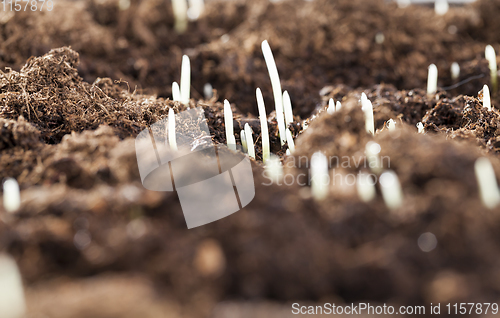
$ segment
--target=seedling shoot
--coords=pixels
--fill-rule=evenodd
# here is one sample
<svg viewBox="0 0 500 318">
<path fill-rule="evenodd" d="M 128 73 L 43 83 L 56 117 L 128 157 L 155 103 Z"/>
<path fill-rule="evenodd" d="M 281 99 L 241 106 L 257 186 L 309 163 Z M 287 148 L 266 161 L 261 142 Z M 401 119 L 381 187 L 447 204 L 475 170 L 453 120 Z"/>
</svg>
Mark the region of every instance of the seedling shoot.
<svg viewBox="0 0 500 318">
<path fill-rule="evenodd" d="M 369 202 L 375 198 L 376 193 L 375 184 L 368 173 L 364 172 L 362 172 L 358 173 L 356 188 L 357 186 L 357 192 L 360 199 L 365 202 Z"/>
<path fill-rule="evenodd" d="M 253 139 L 253 135 L 252 130 L 248 123 L 246 123 L 244 127 L 246 142 L 246 144 L 248 152 L 249 157 L 255 159 L 255 148 Z"/>
<path fill-rule="evenodd" d="M 476 178 L 479 189 L 479 194 L 482 202 L 485 207 L 492 209 L 497 206 L 500 202 L 500 193 L 497 182 L 494 169 L 489 159 L 482 157 L 477 159 L 474 166 Z"/>
<path fill-rule="evenodd" d="M 487 85 L 484 85 L 483 88 L 482 92 L 483 98 L 483 107 L 485 107 L 490 111 L 492 110 L 490 93 L 489 89 Z"/>
<path fill-rule="evenodd" d="M 7 178 L 3 183 L 3 204 L 4 208 L 7 212 L 12 213 L 16 212 L 21 206 L 21 202 L 20 191 L 18 183 L 15 179 L 11 178 Z"/>
<path fill-rule="evenodd" d="M 494 49 L 491 45 L 487 45 L 485 49 L 485 57 L 489 64 L 490 74 L 490 78 L 492 89 L 494 94 L 496 94 L 498 87 L 498 79 L 497 66 L 496 53 Z"/>
<path fill-rule="evenodd" d="M 233 120 L 233 116 L 230 104 L 228 100 L 224 100 L 224 117 L 225 125 L 226 141 L 228 148 L 232 150 L 236 150 L 236 143 L 234 135 Z"/>
<path fill-rule="evenodd" d="M 290 150 L 290 154 L 294 154 L 293 153 L 295 150 L 295 146 L 294 142 L 293 137 L 290 130 L 287 127 L 286 131 L 286 135 L 287 139 L 288 149 Z"/>
<path fill-rule="evenodd" d="M 311 177 L 311 191 L 312 195 L 316 200 L 320 201 L 326 198 L 328 194 L 329 184 L 328 165 L 328 161 L 325 155 L 321 152 L 317 152 L 312 155 L 311 160 L 311 165 L 310 169 Z"/>
<path fill-rule="evenodd" d="M 180 34 L 184 33 L 187 29 L 188 25 L 188 18 L 187 14 L 188 10 L 187 1 L 185 0 L 172 0 L 172 5 L 174 16 L 175 21 L 174 26 L 175 31 Z"/>
<path fill-rule="evenodd" d="M 189 57 L 185 54 L 182 59 L 181 74 L 181 83 L 180 87 L 181 101 L 184 105 L 188 106 L 189 104 L 190 95 L 191 75 L 191 70 Z"/>
<path fill-rule="evenodd" d="M 428 69 L 427 94 L 432 95 L 436 93 L 437 91 L 438 72 L 437 68 L 435 64 L 431 64 Z"/>
<path fill-rule="evenodd" d="M 269 137 L 267 117 L 263 97 L 260 88 L 256 88 L 256 95 L 258 107 L 260 121 L 261 127 L 262 149 L 263 157 L 263 161 L 265 164 L 270 157 L 270 142 Z"/>
<path fill-rule="evenodd" d="M 453 81 L 458 80 L 458 79 L 460 76 L 460 67 L 458 63 L 457 62 L 453 62 L 451 66 L 450 73 L 451 71 L 451 77 Z"/>
<path fill-rule="evenodd" d="M 293 122 L 293 113 L 291 101 L 290 97 L 287 91 L 284 91 L 283 96 L 284 113 L 285 117 L 285 121 L 286 127 Z"/>
<path fill-rule="evenodd" d="M 374 124 L 373 107 L 371 102 L 367 97 L 365 93 L 362 93 L 361 101 L 362 105 L 362 109 L 365 115 L 365 128 L 367 132 L 372 134 L 373 136 L 375 132 Z"/>
<path fill-rule="evenodd" d="M 327 113 L 331 115 L 336 111 L 335 106 L 335 104 L 333 98 L 330 98 L 329 101 L 327 111 Z"/>
<path fill-rule="evenodd" d="M 274 58 L 270 47 L 266 39 L 265 41 L 262 42 L 262 50 L 269 74 L 272 86 L 275 103 L 276 118 L 278 126 L 281 145 L 283 146 L 286 140 L 285 124 L 283 110 L 283 101 L 280 81 L 278 72 Z"/>
<path fill-rule="evenodd" d="M 181 95 L 179 86 L 177 82 L 173 82 L 172 85 L 172 93 L 173 101 L 181 101 Z"/>
<path fill-rule="evenodd" d="M 388 170 L 380 175 L 379 181 L 381 186 L 381 190 L 384 201 L 386 205 L 390 210 L 394 210 L 402 206 L 403 202 L 403 195 L 400 182 L 398 177 L 395 172 L 391 170 Z"/>
</svg>

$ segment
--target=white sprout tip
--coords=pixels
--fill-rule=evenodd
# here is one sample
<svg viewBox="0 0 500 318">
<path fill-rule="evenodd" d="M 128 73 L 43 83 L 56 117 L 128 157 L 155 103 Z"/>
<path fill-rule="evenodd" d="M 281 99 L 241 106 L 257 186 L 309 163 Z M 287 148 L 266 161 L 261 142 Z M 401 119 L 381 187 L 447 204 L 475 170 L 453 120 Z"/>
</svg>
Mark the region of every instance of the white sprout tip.
<svg viewBox="0 0 500 318">
<path fill-rule="evenodd" d="M 270 46 L 267 40 L 263 40 L 261 44 L 261 47 L 263 51 L 269 49 L 270 51 Z"/>
<path fill-rule="evenodd" d="M 172 5 L 175 21 L 174 27 L 177 32 L 179 33 L 183 33 L 187 30 L 188 24 L 188 19 L 187 14 L 188 8 L 186 0 L 172 0 Z"/>
<path fill-rule="evenodd" d="M 16 318 L 25 317 L 26 307 L 26 303 L 21 275 L 15 260 L 10 256 L 6 254 L 0 254 L 0 317 L 7 318 Z"/>
<path fill-rule="evenodd" d="M 328 161 L 325 155 L 321 152 L 317 152 L 312 155 L 311 160 L 311 169 L 310 167 L 311 174 L 311 192 L 313 197 L 317 200 L 322 200 L 326 198 L 328 194 L 329 184 L 330 179 L 328 172 Z"/>
<path fill-rule="evenodd" d="M 210 100 L 213 96 L 213 87 L 210 83 L 206 83 L 204 86 L 203 90 L 205 99 L 208 100 Z"/>
<path fill-rule="evenodd" d="M 377 143 L 373 141 L 370 141 L 366 143 L 365 148 L 365 152 L 369 165 L 369 167 L 373 172 L 378 173 L 382 170 L 382 163 L 380 157 L 381 148 L 380 144 Z"/>
<path fill-rule="evenodd" d="M 283 169 L 283 167 L 280 160 L 276 155 L 272 154 L 271 154 L 269 159 L 266 161 L 265 165 L 265 169 L 267 176 L 273 183 L 278 184 L 279 184 L 282 179 L 284 174 Z"/>
<path fill-rule="evenodd" d="M 403 195 L 399 179 L 395 172 L 391 170 L 385 171 L 387 172 L 382 173 L 379 180 L 384 201 L 387 207 L 392 210 L 399 208 L 403 203 Z"/>
<path fill-rule="evenodd" d="M 361 94 L 361 99 L 360 99 L 362 107 L 362 110 L 363 108 L 368 100 L 367 96 L 363 91 Z"/>
<path fill-rule="evenodd" d="M 486 84 L 485 86 L 484 84 L 482 92 L 483 98 L 483 107 L 486 107 L 490 112 L 492 109 L 491 102 L 491 98 L 489 88 Z"/>
<path fill-rule="evenodd" d="M 16 179 L 11 178 L 7 178 L 3 183 L 3 202 L 4 208 L 7 212 L 12 213 L 16 212 L 20 208 L 21 204 L 20 190 L 19 185 Z"/>
<path fill-rule="evenodd" d="M 293 154 L 295 150 L 295 146 L 294 142 L 293 137 L 290 130 L 287 127 L 286 132 L 286 136 L 287 140 L 288 148 L 289 149 L 291 154 Z"/>
<path fill-rule="evenodd" d="M 422 123 L 420 122 L 419 121 L 416 125 L 419 134 L 423 134 L 424 132 L 424 127 Z"/>
<path fill-rule="evenodd" d="M 496 69 L 497 64 L 496 59 L 496 53 L 492 45 L 487 45 L 485 49 L 485 57 L 488 61 L 490 66 L 490 70 L 494 68 Z"/>
<path fill-rule="evenodd" d="M 204 0 L 189 0 L 189 7 L 187 11 L 187 15 L 188 17 L 191 21 L 195 21 L 200 17 L 204 10 Z"/>
<path fill-rule="evenodd" d="M 397 0 L 398 9 L 399 8 L 405 8 L 411 5 L 411 0 Z"/>
<path fill-rule="evenodd" d="M 189 103 L 190 96 L 191 74 L 190 60 L 188 56 L 187 55 L 183 55 L 182 59 L 181 72 L 181 80 L 180 87 L 181 101 L 186 107 Z"/>
<path fill-rule="evenodd" d="M 333 98 L 330 98 L 329 101 L 327 109 L 327 113 L 330 115 L 331 115 L 336 111 L 335 106 L 335 104 Z"/>
<path fill-rule="evenodd" d="M 285 118 L 285 121 L 286 127 L 291 123 L 293 122 L 293 113 L 291 101 L 289 94 L 289 93 L 285 90 L 283 94 L 283 106 Z"/>
<path fill-rule="evenodd" d="M 358 195 L 363 202 L 368 202 L 374 199 L 376 194 L 375 185 L 369 173 L 360 172 L 358 175 L 357 182 L 357 189 Z"/>
<path fill-rule="evenodd" d="M 264 58 L 266 63 L 272 86 L 275 103 L 276 119 L 278 126 L 279 134 L 282 147 L 286 141 L 285 130 L 285 120 L 283 112 L 283 97 L 281 89 L 281 85 L 277 68 L 271 49 L 267 40 L 264 40 L 261 45 Z"/>
<path fill-rule="evenodd" d="M 361 97 L 362 109 L 365 115 L 365 128 L 367 132 L 372 134 L 373 136 L 375 133 L 374 122 L 373 107 L 371 101 L 367 98 L 365 93 L 362 93 Z"/>
<path fill-rule="evenodd" d="M 339 100 L 338 102 L 337 100 L 336 105 L 336 110 L 337 112 L 340 111 L 340 110 L 342 106 Z"/>
<path fill-rule="evenodd" d="M 436 0 L 435 3 L 435 12 L 436 14 L 441 16 L 446 14 L 447 13 L 449 9 L 449 5 L 447 0 Z"/>
<path fill-rule="evenodd" d="M 392 119 L 389 119 L 387 122 L 387 126 L 389 131 L 394 131 L 396 128 L 396 121 Z"/>
<path fill-rule="evenodd" d="M 234 134 L 233 123 L 233 115 L 231 107 L 229 102 L 226 98 L 224 101 L 224 116 L 226 131 L 226 137 Z"/>
<path fill-rule="evenodd" d="M 500 202 L 500 193 L 497 182 L 494 170 L 490 160 L 484 157 L 476 159 L 475 166 L 475 173 L 480 195 L 482 202 L 486 207 L 491 209 L 497 206 Z"/>
<path fill-rule="evenodd" d="M 255 148 L 253 139 L 253 135 L 252 130 L 248 123 L 246 123 L 244 127 L 246 142 L 247 149 L 249 157 L 253 158 L 254 159 L 256 158 L 255 153 Z"/>
<path fill-rule="evenodd" d="M 267 117 L 263 97 L 260 88 L 256 88 L 256 95 L 260 121 L 261 125 L 262 147 L 262 157 L 264 164 L 270 157 L 270 145 L 268 128 Z"/>
<path fill-rule="evenodd" d="M 435 64 L 431 64 L 428 69 L 428 75 L 427 90 L 427 94 L 430 95 L 435 94 L 437 91 L 438 71 L 438 70 Z"/>
<path fill-rule="evenodd" d="M 494 48 L 490 45 L 487 45 L 485 51 L 485 56 L 489 63 L 490 75 L 490 79 L 493 91 L 495 93 L 497 89 L 497 82 L 498 80 L 496 55 Z"/>
<path fill-rule="evenodd" d="M 453 62 L 451 66 L 451 76 L 452 80 L 457 80 L 460 76 L 460 67 L 458 63 L 457 62 Z"/>
<path fill-rule="evenodd" d="M 181 101 L 181 97 L 179 85 L 177 82 L 173 82 L 172 85 L 172 95 L 173 101 Z"/>
<path fill-rule="evenodd" d="M 234 135 L 233 120 L 233 116 L 230 104 L 228 100 L 226 100 L 228 99 L 224 100 L 224 117 L 225 127 L 226 139 L 226 143 L 229 149 L 234 150 L 236 150 L 236 143 Z"/>
<path fill-rule="evenodd" d="M 245 134 L 245 132 L 246 131 L 242 130 L 240 132 L 240 139 L 242 146 L 242 151 L 245 153 L 247 153 L 247 140 Z"/>
</svg>

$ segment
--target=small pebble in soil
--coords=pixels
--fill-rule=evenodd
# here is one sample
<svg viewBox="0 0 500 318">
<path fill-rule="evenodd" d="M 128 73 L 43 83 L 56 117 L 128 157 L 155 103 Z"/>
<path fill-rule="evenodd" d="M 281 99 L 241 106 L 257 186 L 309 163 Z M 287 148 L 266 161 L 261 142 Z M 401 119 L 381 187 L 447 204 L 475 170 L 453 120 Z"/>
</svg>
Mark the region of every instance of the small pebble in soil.
<svg viewBox="0 0 500 318">
<path fill-rule="evenodd" d="M 378 32 L 375 36 L 375 42 L 378 44 L 383 44 L 385 40 L 385 37 L 383 33 L 382 32 Z"/>
<path fill-rule="evenodd" d="M 211 239 L 207 239 L 200 243 L 197 249 L 194 261 L 194 265 L 198 272 L 202 275 L 208 277 L 217 277 L 221 275 L 224 271 L 226 266 L 226 259 L 223 251 L 218 241 Z"/>
<path fill-rule="evenodd" d="M 432 233 L 431 232 L 427 232 L 420 235 L 417 241 L 419 248 L 424 252 L 429 252 L 433 250 L 437 247 L 437 240 L 436 236 Z"/>
<path fill-rule="evenodd" d="M 73 239 L 75 247 L 76 247 L 81 250 L 85 249 L 91 242 L 91 239 L 90 234 L 88 231 L 84 230 L 80 230 L 74 235 L 74 239 Z"/>
<path fill-rule="evenodd" d="M 147 231 L 147 227 L 143 219 L 139 218 L 131 221 L 127 224 L 126 231 L 128 236 L 133 239 L 138 239 L 145 235 Z"/>
</svg>

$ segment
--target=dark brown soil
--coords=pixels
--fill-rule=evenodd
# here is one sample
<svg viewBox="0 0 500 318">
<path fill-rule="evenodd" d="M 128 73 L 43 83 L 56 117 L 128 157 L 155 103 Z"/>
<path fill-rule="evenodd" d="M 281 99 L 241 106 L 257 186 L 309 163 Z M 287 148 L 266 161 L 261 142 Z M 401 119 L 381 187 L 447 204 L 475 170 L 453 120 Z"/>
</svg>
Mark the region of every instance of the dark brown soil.
<svg viewBox="0 0 500 318">
<path fill-rule="evenodd" d="M 371 301 L 398 305 L 467 302 L 498 302 L 500 295 L 499 208 L 488 210 L 480 203 L 473 165 L 479 156 L 487 156 L 500 176 L 500 111 L 487 111 L 476 95 L 489 80 L 488 64 L 484 58 L 485 44 L 492 44 L 499 51 L 498 18 L 500 1 L 484 0 L 466 7 L 454 7 L 444 18 L 436 18 L 431 8 L 416 6 L 400 10 L 392 2 L 352 0 L 330 1 L 208 1 L 205 14 L 182 35 L 175 34 L 170 4 L 160 0 L 132 1 L 129 9 L 120 11 L 117 1 L 57 2 L 53 12 L 4 14 L 0 20 L 0 178 L 15 177 L 22 188 L 22 208 L 12 215 L 0 208 L 0 251 L 10 253 L 17 261 L 24 279 L 30 314 L 57 317 L 243 317 L 250 312 L 256 317 L 289 317 L 292 302 L 314 303 Z M 152 124 L 166 117 L 170 108 L 179 113 L 187 107 L 171 100 L 171 82 L 179 80 L 181 55 L 188 54 L 192 64 L 192 98 L 189 105 L 203 107 L 213 142 L 226 143 L 222 99 L 231 100 L 237 133 L 248 122 L 255 132 L 257 160 L 252 161 L 256 187 L 255 199 L 242 211 L 216 222 L 188 231 L 176 192 L 152 192 L 141 186 L 135 151 L 135 136 Z M 307 167 L 296 165 L 319 151 L 339 159 L 330 163 L 340 175 L 354 174 L 366 168 L 338 166 L 343 157 L 363 159 L 365 144 L 372 140 L 381 145 L 381 155 L 391 159 L 387 167 L 397 172 L 404 192 L 404 205 L 395 211 L 387 209 L 380 194 L 369 205 L 359 200 L 354 185 L 333 184 L 325 201 L 313 200 L 309 186 L 264 184 L 261 141 L 255 94 L 256 87 L 262 88 L 268 108 L 272 151 L 282 158 L 286 175 L 293 179 L 310 174 Z M 293 156 L 285 156 L 286 146 L 281 150 L 272 105 L 272 90 L 259 43 L 268 38 L 275 56 L 283 88 L 290 92 L 296 117 L 290 128 L 295 138 L 296 150 Z M 359 101 L 362 91 L 373 101 L 376 135 L 366 133 Z M 438 93 L 430 96 L 425 91 L 428 64 L 436 63 L 440 73 Z M 432 232 L 438 240 L 437 248 L 427 254 L 418 248 L 417 239 L 424 232 Z M 325 110 L 329 97 L 342 102 L 342 110 L 330 116 Z M 211 83 L 216 90 L 214 98 L 206 101 L 201 94 L 205 83 Z M 455 60 L 461 67 L 461 77 L 453 82 L 448 69 Z M 384 125 L 389 118 L 396 119 L 397 131 L 389 131 Z M 426 134 L 418 134 L 415 124 L 423 122 Z M 386 41 L 377 44 L 374 37 L 383 32 Z M 500 98 L 495 94 L 492 105 L 500 105 Z"/>
</svg>

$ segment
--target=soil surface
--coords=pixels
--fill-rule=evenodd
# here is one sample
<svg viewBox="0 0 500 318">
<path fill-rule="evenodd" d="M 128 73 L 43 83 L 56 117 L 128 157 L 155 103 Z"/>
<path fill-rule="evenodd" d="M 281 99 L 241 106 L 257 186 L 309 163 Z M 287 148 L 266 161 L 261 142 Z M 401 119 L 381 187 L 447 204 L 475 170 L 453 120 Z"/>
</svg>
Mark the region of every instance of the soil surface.
<svg viewBox="0 0 500 318">
<path fill-rule="evenodd" d="M 402 9 L 390 2 L 364 0 L 208 1 L 203 15 L 182 34 L 176 34 L 170 2 L 156 0 L 130 1 L 130 7 L 120 7 L 125 1 L 56 1 L 53 12 L 0 12 L 0 178 L 17 178 L 22 191 L 22 207 L 13 215 L 0 207 L 0 250 L 16 258 L 25 286 L 29 317 L 290 317 L 291 303 L 309 304 L 367 302 L 395 305 L 423 305 L 468 302 L 498 302 L 500 298 L 500 230 L 500 207 L 489 210 L 481 204 L 473 165 L 478 157 L 487 157 L 500 176 L 500 130 L 499 93 L 492 96 L 493 111 L 485 109 L 478 93 L 491 79 L 483 48 L 490 43 L 500 52 L 499 22 L 500 0 L 481 0 L 472 5 L 452 7 L 446 15 L 438 18 L 431 7 L 415 6 Z M 215 222 L 188 231 L 176 192 L 153 192 L 142 187 L 135 151 L 135 136 L 168 115 L 170 107 L 178 114 L 188 107 L 171 100 L 171 83 L 179 80 L 182 54 L 190 56 L 192 68 L 192 96 L 189 107 L 203 107 L 213 142 L 226 143 L 222 100 L 227 98 L 232 104 L 237 143 L 241 145 L 239 132 L 247 122 L 253 128 L 257 160 L 251 160 L 256 186 L 254 200 L 241 211 Z M 396 171 L 405 197 L 402 208 L 387 209 L 378 184 L 376 198 L 368 204 L 358 198 L 355 183 L 344 182 L 360 171 L 367 172 L 365 146 L 370 140 L 380 144 L 384 168 Z M 260 45 L 266 38 L 272 47 L 284 90 L 290 92 L 296 120 L 289 127 L 296 142 L 293 155 L 284 155 L 288 145 L 280 146 L 270 82 Z M 255 88 L 261 87 L 267 107 L 272 152 L 282 160 L 285 176 L 282 184 L 269 184 L 262 163 L 262 141 L 255 97 Z M 327 199 L 320 201 L 313 199 L 310 187 L 286 180 L 308 179 L 310 167 L 299 164 L 320 150 L 330 159 L 330 169 L 340 178 L 329 186 Z M 363 91 L 373 103 L 376 135 L 367 133 L 359 100 Z M 426 95 L 427 66 L 435 62 L 439 70 L 438 93 Z M 428 253 L 419 248 L 418 238 L 427 231 L 436 236 L 438 246 Z M 332 115 L 326 112 L 329 98 L 341 101 L 343 107 Z M 449 69 L 453 61 L 461 64 L 460 78 L 452 79 Z M 214 96 L 206 98 L 202 90 L 207 82 L 214 87 Z M 396 130 L 389 131 L 385 122 L 396 119 Z M 422 122 L 426 133 L 418 134 L 415 125 Z"/>
</svg>

